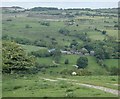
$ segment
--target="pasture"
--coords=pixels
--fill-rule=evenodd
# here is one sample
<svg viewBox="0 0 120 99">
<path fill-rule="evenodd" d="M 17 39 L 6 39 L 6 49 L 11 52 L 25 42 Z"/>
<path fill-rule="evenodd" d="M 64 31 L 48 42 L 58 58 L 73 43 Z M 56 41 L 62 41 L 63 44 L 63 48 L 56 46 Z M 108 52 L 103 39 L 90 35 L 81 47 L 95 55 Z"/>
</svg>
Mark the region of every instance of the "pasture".
<svg viewBox="0 0 120 99">
<path fill-rule="evenodd" d="M 32 70 L 33 74 L 29 73 L 29 72 L 21 74 L 19 72 L 14 74 L 6 74 L 8 73 L 3 74 L 2 83 L 2 91 L 3 97 L 117 97 L 117 95 L 113 93 L 107 92 L 103 90 L 88 87 L 79 85 L 80 84 L 87 84 L 102 87 L 109 88 L 112 90 L 118 90 L 118 75 L 115 70 L 111 75 L 111 69 L 113 68 L 118 69 L 119 54 L 118 56 L 116 52 L 119 52 L 116 41 L 119 41 L 118 35 L 118 31 L 116 25 L 118 24 L 117 13 L 112 11 L 112 9 L 106 9 L 110 11 L 106 11 L 105 9 L 96 9 L 92 10 L 84 9 L 75 10 L 71 9 L 57 10 L 46 10 L 34 11 L 33 9 L 29 9 L 24 11 L 18 12 L 12 12 L 9 10 L 3 9 L 2 28 L 3 36 L 3 40 L 9 41 L 13 41 L 20 45 L 25 51 L 29 55 L 34 56 L 35 62 L 37 66 L 35 65 L 34 69 Z M 54 52 L 47 55 L 37 57 L 30 52 L 36 52 L 42 50 L 51 50 L 49 49 L 62 50 L 71 52 L 70 54 L 56 53 L 60 55 L 58 55 Z M 78 58 L 83 56 L 88 59 L 88 63 L 86 68 L 82 68 L 78 69 L 76 65 Z M 60 59 L 56 63 L 55 55 Z M 90 55 L 90 51 L 95 52 L 94 55 Z M 71 72 L 76 72 L 77 74 L 73 76 Z M 103 50 L 106 55 L 101 55 Z M 75 52 L 79 52 L 82 54 L 75 54 Z M 67 59 L 68 63 L 66 65 L 65 62 Z"/>
</svg>

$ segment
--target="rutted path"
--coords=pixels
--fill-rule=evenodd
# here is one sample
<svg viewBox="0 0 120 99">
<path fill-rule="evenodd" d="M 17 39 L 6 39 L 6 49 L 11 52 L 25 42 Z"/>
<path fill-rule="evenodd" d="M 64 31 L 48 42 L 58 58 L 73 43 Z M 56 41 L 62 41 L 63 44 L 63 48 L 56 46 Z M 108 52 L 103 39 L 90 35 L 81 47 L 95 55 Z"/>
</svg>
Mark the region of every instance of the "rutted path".
<svg viewBox="0 0 120 99">
<path fill-rule="evenodd" d="M 78 85 L 87 87 L 96 89 L 104 91 L 118 96 L 118 95 L 120 92 L 120 91 L 108 88 L 100 86 L 93 85 L 89 84 L 77 83 L 73 81 L 77 81 L 78 80 L 74 80 L 62 78 L 56 78 L 59 80 L 50 79 L 46 78 L 42 78 L 42 79 L 50 81 L 54 81 L 52 82 L 56 81 L 61 80 L 69 81 L 67 82 L 69 83 L 77 84 Z"/>
<path fill-rule="evenodd" d="M 118 95 L 118 90 L 116 90 L 104 87 L 100 86 L 98 86 L 87 84 L 75 83 L 73 84 L 75 84 L 88 87 L 91 88 L 97 89 L 107 92 L 117 95 Z M 119 91 L 119 93 L 120 93 L 120 92 Z"/>
<path fill-rule="evenodd" d="M 55 62 L 55 61 L 53 61 L 53 64 L 56 65 L 61 65 L 56 63 Z"/>
</svg>

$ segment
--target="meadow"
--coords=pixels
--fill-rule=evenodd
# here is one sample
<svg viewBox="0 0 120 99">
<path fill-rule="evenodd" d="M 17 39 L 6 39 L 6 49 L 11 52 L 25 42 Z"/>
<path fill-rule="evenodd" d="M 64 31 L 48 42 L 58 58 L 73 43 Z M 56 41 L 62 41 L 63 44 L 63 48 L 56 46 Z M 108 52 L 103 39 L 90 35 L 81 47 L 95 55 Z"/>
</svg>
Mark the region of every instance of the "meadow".
<svg viewBox="0 0 120 99">
<path fill-rule="evenodd" d="M 3 97 L 87 97 L 85 96 L 90 97 L 115 97 L 117 96 L 109 93 L 108 93 L 95 89 L 85 87 L 83 86 L 73 84 L 75 83 L 70 83 L 67 81 L 62 80 L 56 81 L 48 81 L 43 79 L 43 77 L 47 77 L 54 79 L 56 79 L 56 75 L 55 77 L 50 77 L 50 75 L 42 75 L 38 74 L 40 75 L 27 75 L 24 77 L 20 77 L 12 75 L 11 76 L 5 75 L 3 78 L 4 83 L 3 84 Z M 92 84 L 104 86 L 110 88 L 117 89 L 117 86 L 113 85 L 117 83 L 117 77 L 98 76 L 94 77 L 95 76 L 88 77 L 82 76 L 80 77 L 69 77 L 69 80 L 71 81 L 70 79 L 79 80 L 76 82 L 83 83 L 90 83 Z M 104 85 L 101 84 L 104 83 Z M 102 83 L 99 82 L 101 81 Z M 102 82 L 101 80 L 102 78 Z"/>
<path fill-rule="evenodd" d="M 3 41 L 13 41 L 23 48 L 28 55 L 33 55 L 37 64 L 34 71 L 32 69 L 33 74 L 28 72 L 24 74 L 14 73 L 16 74 L 6 74 L 8 73 L 3 74 L 2 83 L 2 96 L 5 97 L 115 97 L 119 96 L 115 93 L 112 93 L 101 90 L 98 88 L 91 88 L 77 84 L 78 83 L 86 84 L 108 88 L 112 90 L 118 91 L 118 74 L 116 74 L 118 67 L 119 55 L 116 55 L 118 50 L 119 50 L 116 45 L 119 43 L 118 32 L 118 28 L 114 25 L 118 24 L 117 12 L 112 13 L 108 12 L 115 9 L 106 9 L 109 10 L 107 13 L 105 9 L 98 9 L 92 10 L 86 9 L 72 10 L 74 9 L 58 10 L 43 10 L 37 11 L 33 9 L 26 10 L 17 12 L 9 9 L 3 9 L 2 12 L 3 16 L 2 21 L 2 33 Z M 37 52 L 38 55 L 40 53 L 36 51 L 48 51 L 51 49 L 55 49 L 71 51 L 75 52 L 80 51 L 83 55 L 74 53 L 70 54 L 66 54 L 62 53 L 59 55 L 57 55 L 58 61 L 57 63 L 54 55 L 42 56 L 36 56 L 31 52 Z M 77 69 L 76 64 L 79 57 L 85 56 L 88 60 L 88 64 L 86 68 Z M 94 55 L 90 55 L 90 51 L 96 50 L 94 51 L 98 52 L 101 45 L 107 54 L 103 57 L 109 57 L 107 58 L 100 59 Z M 76 72 L 78 75 L 72 75 L 72 72 Z M 69 63 L 65 64 L 65 62 L 67 59 Z M 82 50 L 82 48 L 86 48 L 88 50 Z M 99 56 L 104 53 L 98 53 Z M 109 54 L 114 53 L 111 55 Z"/>
</svg>

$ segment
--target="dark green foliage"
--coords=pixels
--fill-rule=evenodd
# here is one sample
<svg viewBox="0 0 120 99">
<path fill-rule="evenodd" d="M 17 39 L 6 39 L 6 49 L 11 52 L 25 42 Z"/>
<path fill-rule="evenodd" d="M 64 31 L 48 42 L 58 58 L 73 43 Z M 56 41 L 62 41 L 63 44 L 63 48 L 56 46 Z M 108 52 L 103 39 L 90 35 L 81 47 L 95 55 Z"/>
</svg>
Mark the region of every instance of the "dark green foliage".
<svg viewBox="0 0 120 99">
<path fill-rule="evenodd" d="M 35 56 L 36 57 L 47 57 L 51 56 L 47 49 L 39 49 L 41 50 L 31 52 L 31 54 Z"/>
<path fill-rule="evenodd" d="M 12 19 L 8 19 L 5 21 L 12 21 Z"/>
<path fill-rule="evenodd" d="M 92 47 L 94 47 L 92 42 L 87 42 L 84 44 L 84 48 L 88 50 L 88 51 L 92 51 L 94 48 Z"/>
<path fill-rule="evenodd" d="M 120 26 L 117 24 L 115 25 L 113 26 L 117 28 Z"/>
<path fill-rule="evenodd" d="M 101 48 L 96 48 L 95 51 L 95 57 L 99 59 L 105 59 L 104 50 Z"/>
<path fill-rule="evenodd" d="M 2 35 L 2 40 L 8 40 L 13 41 L 20 44 L 28 45 L 32 45 L 33 42 L 30 40 L 26 38 L 21 38 L 15 37 L 11 37 L 7 35 Z"/>
<path fill-rule="evenodd" d="M 64 63 L 65 64 L 69 64 L 69 60 L 67 58 Z"/>
<path fill-rule="evenodd" d="M 87 37 L 86 33 L 82 33 L 80 34 L 75 34 L 74 36 L 78 38 L 83 41 L 91 41 L 90 38 Z"/>
<path fill-rule="evenodd" d="M 58 49 L 56 49 L 56 50 L 52 52 L 53 58 L 57 64 L 58 63 L 59 63 L 61 56 L 61 51 Z"/>
<path fill-rule="evenodd" d="M 78 42 L 75 40 L 73 40 L 70 45 L 70 48 L 77 47 L 78 46 Z"/>
<path fill-rule="evenodd" d="M 15 37 L 17 38 L 13 38 L 10 40 L 14 40 L 16 43 L 28 45 L 32 45 L 32 41 L 28 40 L 30 39 L 23 38 L 19 38 Z"/>
<path fill-rule="evenodd" d="M 26 28 L 32 28 L 30 25 L 26 24 L 25 27 Z"/>
<path fill-rule="evenodd" d="M 41 22 L 40 21 L 41 25 L 50 26 L 50 22 L 43 22 L 45 21 Z"/>
<path fill-rule="evenodd" d="M 110 74 L 113 75 L 120 75 L 120 68 L 118 67 L 113 67 L 111 68 L 110 69 Z"/>
<path fill-rule="evenodd" d="M 10 38 L 7 34 L 6 35 L 2 35 L 2 40 L 9 40 Z"/>
<path fill-rule="evenodd" d="M 46 47 L 46 42 L 43 40 L 35 40 L 34 43 L 34 45 L 41 47 Z"/>
<path fill-rule="evenodd" d="M 102 33 L 104 36 L 107 32 L 106 31 L 102 31 Z"/>
<path fill-rule="evenodd" d="M 71 32 L 70 31 L 64 28 L 62 28 L 59 30 L 59 34 L 60 33 L 66 36 L 67 35 Z"/>
<path fill-rule="evenodd" d="M 88 64 L 88 58 L 86 57 L 80 57 L 77 61 L 76 66 L 77 64 L 78 68 L 86 68 Z"/>
<path fill-rule="evenodd" d="M 2 57 L 2 61 L 3 59 L 2 64 L 3 68 L 3 72 L 11 73 L 13 71 L 22 71 L 27 70 L 35 65 L 35 62 L 33 57 L 27 55 L 23 49 L 18 45 L 16 43 L 12 42 L 3 41 L 2 46 L 3 46 L 2 49 L 2 54 L 3 52 Z"/>
<path fill-rule="evenodd" d="M 50 7 L 35 7 L 29 10 L 36 11 L 41 11 L 54 10 L 58 10 L 58 8 Z"/>
</svg>

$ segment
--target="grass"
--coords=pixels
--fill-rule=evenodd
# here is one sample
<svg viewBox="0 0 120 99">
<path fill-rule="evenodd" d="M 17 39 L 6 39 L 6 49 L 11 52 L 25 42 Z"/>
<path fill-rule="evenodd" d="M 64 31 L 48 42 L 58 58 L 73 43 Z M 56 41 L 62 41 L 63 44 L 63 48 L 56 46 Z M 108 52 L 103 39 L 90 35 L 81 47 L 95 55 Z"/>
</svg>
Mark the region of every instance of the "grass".
<svg viewBox="0 0 120 99">
<path fill-rule="evenodd" d="M 114 25 L 113 21 L 116 20 L 117 20 L 117 18 L 113 18 L 112 20 L 108 18 L 98 16 L 92 17 L 94 18 L 87 16 L 82 17 L 84 16 L 75 17 L 75 24 L 68 26 L 69 25 L 65 25 L 65 21 L 61 20 L 57 21 L 53 20 L 48 22 L 50 22 L 50 26 L 46 26 L 40 25 L 39 21 L 43 20 L 38 18 L 34 17 L 26 17 L 25 15 L 21 15 L 21 17 L 11 18 L 13 20 L 10 22 L 5 21 L 4 16 L 3 19 L 3 33 L 6 34 L 11 35 L 9 36 L 15 37 L 26 38 L 31 40 L 44 39 L 45 42 L 49 44 L 48 45 L 50 44 L 50 39 L 51 37 L 56 38 L 57 36 L 57 41 L 59 46 L 63 46 L 66 45 L 68 46 L 73 39 L 77 39 L 78 42 L 81 42 L 81 40 L 74 37 L 69 36 L 65 36 L 59 33 L 58 34 L 59 29 L 64 27 L 70 30 L 71 31 L 70 34 L 75 34 L 75 30 L 74 32 L 75 29 L 79 34 L 87 32 L 88 36 L 93 40 L 103 40 L 105 36 L 100 33 L 97 32 L 93 29 L 96 28 L 103 30 L 105 30 L 107 29 L 103 26 L 105 25 L 109 25 L 109 23 L 104 23 L 104 21 L 109 21 L 111 25 L 115 26 Z M 107 30 L 107 34 L 111 36 L 116 36 L 114 37 L 118 38 L 118 35 L 117 30 L 112 29 L 108 29 L 110 30 Z M 78 21 L 78 19 L 88 19 L 92 20 L 92 24 L 91 21 L 85 21 L 85 23 L 81 21 Z M 25 28 L 26 23 L 27 24 L 29 25 L 33 28 Z M 50 36 L 50 38 L 49 38 L 46 38 L 46 36 Z M 79 26 L 76 26 L 76 24 L 79 24 Z M 62 39 L 65 39 L 65 41 L 62 41 Z M 87 29 L 90 27 L 92 29 Z M 27 14 L 25 13 L 20 13 L 23 14 Z M 37 13 L 31 12 L 35 14 Z M 6 16 L 6 14 L 3 15 Z M 18 16 L 20 16 L 19 14 Z M 7 30 L 4 30 L 5 29 Z M 69 40 L 71 41 L 68 41 Z"/>
<path fill-rule="evenodd" d="M 44 47 L 40 47 L 29 45 L 20 45 L 26 50 L 24 51 L 29 52 L 36 51 L 42 49 L 48 49 Z"/>
<path fill-rule="evenodd" d="M 103 62 L 109 67 L 118 67 L 119 61 L 119 59 L 107 59 Z M 113 63 L 114 63 L 114 64 L 113 65 Z"/>
<path fill-rule="evenodd" d="M 52 57 L 46 57 L 48 58 L 44 57 L 46 58 L 37 58 L 37 62 L 40 64 L 47 65 L 53 65 L 53 61 Z"/>
<path fill-rule="evenodd" d="M 113 84 L 118 84 L 118 76 L 72 76 L 67 78 L 76 80 L 81 83 L 91 84 L 99 86 L 103 86 L 108 88 L 117 89 L 118 91 L 118 86 L 117 86 Z"/>
<path fill-rule="evenodd" d="M 52 82 L 44 80 L 41 79 L 41 75 L 37 74 L 38 75 L 28 75 L 24 77 L 18 77 L 11 75 L 4 75 L 3 78 L 4 83 L 3 84 L 3 97 L 87 97 L 85 96 L 92 97 L 99 97 L 103 96 L 105 97 L 109 97 L 116 96 L 109 93 L 108 93 L 95 89 L 84 87 L 77 85 L 76 85 L 69 83 L 65 82 L 67 81 L 62 81 Z M 84 83 L 85 79 L 87 81 L 97 81 L 95 80 L 99 78 L 98 77 L 94 78 L 96 77 L 74 77 L 74 79 L 80 80 L 81 79 Z M 105 77 L 108 79 L 104 81 L 104 82 L 111 78 L 112 77 Z M 73 77 L 71 78 L 73 79 Z M 13 83 L 14 81 L 14 85 Z"/>
<path fill-rule="evenodd" d="M 52 40 L 50 39 L 54 38 L 56 39 L 58 46 L 62 47 L 67 46 L 69 46 L 72 41 L 74 39 L 81 44 L 85 43 L 78 38 L 71 35 L 77 34 L 81 35 L 81 33 L 87 33 L 87 34 L 93 41 L 98 40 L 102 40 L 106 37 L 101 33 L 94 30 L 96 28 L 102 30 L 106 30 L 108 35 L 117 37 L 118 39 L 118 35 L 117 30 L 114 30 L 114 28 L 107 29 L 103 26 L 109 26 L 109 25 L 113 26 L 116 24 L 112 21 L 117 21 L 117 17 L 112 17 L 112 20 L 108 17 L 97 16 L 91 17 L 85 15 L 83 16 L 76 16 L 73 18 L 59 18 L 55 16 L 49 16 L 47 11 L 43 11 L 39 12 L 30 12 L 30 13 L 34 15 L 30 17 L 25 17 L 27 16 L 29 12 L 16 13 L 6 13 L 8 12 L 3 13 L 2 23 L 3 33 L 8 35 L 12 37 L 26 38 L 32 41 L 34 41 L 40 39 L 44 41 L 47 45 L 51 45 Z M 33 75 L 27 74 L 23 76 L 17 75 L 8 75 L 4 74 L 3 77 L 3 97 L 85 97 L 83 96 L 92 97 L 109 97 L 116 96 L 109 93 L 106 93 L 102 91 L 96 89 L 88 88 L 76 85 L 71 84 L 66 81 L 60 81 L 54 82 L 46 81 L 42 79 L 43 77 L 48 78 L 55 79 L 59 77 L 64 77 L 64 78 L 77 80 L 78 83 L 85 83 L 89 84 L 98 85 L 114 89 L 118 89 L 119 88 L 113 84 L 118 84 L 118 77 L 116 76 L 79 76 L 63 75 L 59 73 L 65 70 L 73 70 L 76 68 L 72 65 L 75 65 L 77 60 L 80 56 L 78 55 L 62 55 L 58 66 L 56 67 L 52 67 L 46 68 L 46 67 L 37 74 Z M 107 75 L 106 70 L 97 63 L 95 57 L 90 56 L 86 56 L 88 59 L 88 65 L 86 69 L 90 71 L 94 75 Z M 49 57 L 45 58 L 37 58 L 36 61 L 43 66 L 51 66 L 56 64 L 52 61 L 54 61 L 52 57 Z M 36 51 L 40 49 L 47 49 L 47 48 L 28 45 L 22 45 L 22 46 L 28 53 L 32 51 Z M 104 61 L 105 64 L 110 67 L 118 67 L 118 60 L 116 59 L 109 59 Z M 65 28 L 69 30 L 70 31 L 70 35 L 65 36 L 61 34 L 58 32 L 60 28 Z M 39 21 L 48 21 L 50 22 L 50 26 L 44 26 L 39 23 Z M 72 25 L 66 25 L 65 22 L 72 19 L 76 22 Z M 64 63 L 67 58 L 69 60 L 69 64 L 65 65 Z M 24 28 L 27 24 L 31 26 L 33 28 Z M 97 12 L 93 11 L 89 11 L 89 13 L 95 14 Z M 38 14 L 39 13 L 45 13 L 42 17 L 42 15 L 37 16 Z M 83 10 L 79 12 L 88 13 L 87 11 Z M 11 21 L 6 21 L 6 19 L 10 19 L 9 18 L 13 20 Z M 104 21 L 109 21 L 109 23 L 104 23 Z M 80 19 L 84 20 L 85 21 L 81 21 Z M 58 13 L 56 12 L 51 12 L 54 13 Z M 75 25 L 78 24 L 78 26 Z M 16 15 L 17 17 L 14 16 Z"/>
<path fill-rule="evenodd" d="M 87 69 L 93 73 L 95 75 L 100 75 L 98 74 L 102 75 L 106 74 L 106 70 L 99 65 L 96 61 L 96 58 L 91 56 L 88 56 L 88 64 Z"/>
<path fill-rule="evenodd" d="M 77 59 L 81 56 L 79 55 L 62 55 L 60 59 L 60 62 L 57 64 L 60 64 L 56 67 L 53 67 L 46 69 L 46 73 L 49 73 L 51 71 L 56 74 L 57 72 L 61 73 L 59 72 L 66 70 L 64 69 L 69 70 L 73 70 L 75 69 L 74 65 L 76 65 Z M 91 75 L 106 75 L 108 74 L 105 68 L 101 67 L 96 61 L 96 58 L 92 56 L 87 56 L 88 60 L 88 65 L 86 69 L 87 70 L 93 74 Z M 55 65 L 53 61 L 54 61 L 52 57 L 46 57 L 48 58 L 44 57 L 46 58 L 37 58 L 37 62 L 41 64 L 42 65 L 48 65 L 52 66 L 50 65 Z M 106 65 L 110 67 L 118 66 L 118 61 L 115 59 L 111 59 L 113 60 L 105 60 L 105 64 L 108 64 Z M 67 58 L 69 60 L 69 64 L 65 65 L 67 64 L 64 64 L 64 63 Z M 114 63 L 116 64 L 113 64 Z M 109 65 L 110 63 L 110 66 Z"/>
</svg>

